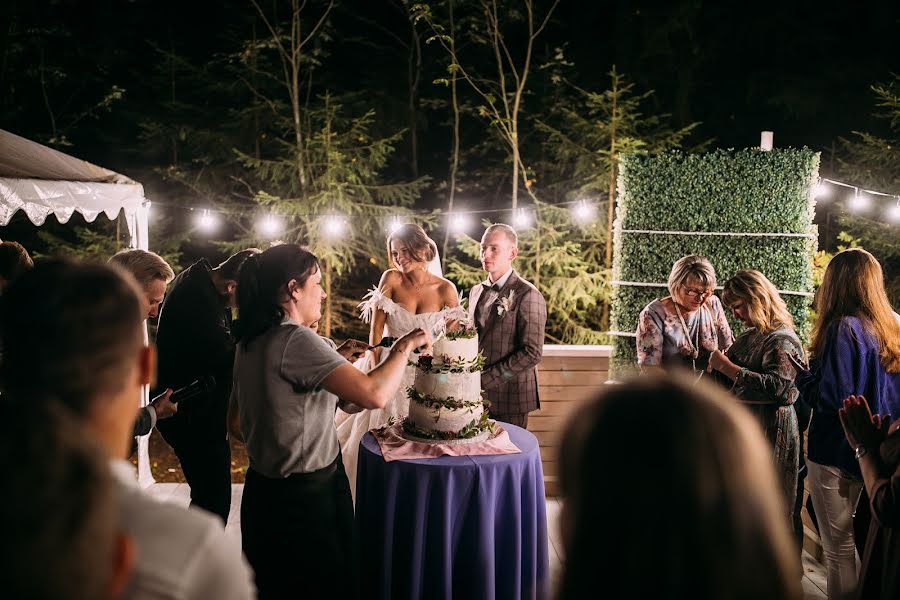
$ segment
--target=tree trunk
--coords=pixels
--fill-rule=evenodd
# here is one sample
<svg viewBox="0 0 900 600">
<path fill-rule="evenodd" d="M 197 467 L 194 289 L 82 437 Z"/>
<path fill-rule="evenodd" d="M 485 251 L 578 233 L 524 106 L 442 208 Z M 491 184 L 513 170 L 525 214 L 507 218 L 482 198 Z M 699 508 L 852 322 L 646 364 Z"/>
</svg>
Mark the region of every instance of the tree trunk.
<svg viewBox="0 0 900 600">
<path fill-rule="evenodd" d="M 612 108 L 610 122 L 610 164 L 609 171 L 607 225 L 604 267 L 607 272 L 611 272 L 613 248 L 613 231 L 617 166 L 616 139 L 616 129 L 618 121 L 617 107 L 618 93 L 618 76 L 614 66 L 612 81 Z M 607 332 L 609 328 L 609 301 L 605 301 L 603 305 L 601 320 L 601 328 Z"/>
<path fill-rule="evenodd" d="M 454 206 L 460 149 L 460 114 L 457 91 L 457 76 L 455 70 L 451 76 L 451 104 L 453 112 L 452 147 L 448 203 L 447 212 L 451 213 Z M 446 263 L 447 259 L 450 233 L 451 226 L 448 221 L 445 225 L 445 233 L 441 255 L 442 271 L 446 272 Z M 448 4 L 449 8 L 449 14 L 451 45 L 452 56 L 455 56 L 455 24 L 453 10 L 454 0 L 450 0 Z"/>
<path fill-rule="evenodd" d="M 410 52 L 408 64 L 408 84 L 409 88 L 408 111 L 410 134 L 410 162 L 412 179 L 417 179 L 419 175 L 418 168 L 417 112 L 418 98 L 418 90 L 421 77 L 422 56 L 420 38 L 415 26 L 414 21 L 410 20 L 411 37 L 410 42 Z"/>
<path fill-rule="evenodd" d="M 297 173 L 300 190 L 305 187 L 306 181 L 303 157 L 303 134 L 300 105 L 300 86 L 299 81 L 300 55 L 302 40 L 299 0 L 293 0 L 292 5 L 293 11 L 292 15 L 291 58 L 289 62 L 291 80 L 290 85 L 290 99 L 292 107 L 294 132 L 295 136 Z"/>
</svg>

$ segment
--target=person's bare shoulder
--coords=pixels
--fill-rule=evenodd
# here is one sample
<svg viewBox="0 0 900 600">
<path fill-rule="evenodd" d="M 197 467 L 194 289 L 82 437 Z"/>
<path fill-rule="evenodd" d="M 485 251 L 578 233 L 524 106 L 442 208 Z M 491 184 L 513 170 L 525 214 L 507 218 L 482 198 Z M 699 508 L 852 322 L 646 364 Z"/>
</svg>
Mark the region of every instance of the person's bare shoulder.
<svg viewBox="0 0 900 600">
<path fill-rule="evenodd" d="M 400 271 L 395 269 L 389 269 L 383 273 L 378 287 L 387 297 L 392 297 L 393 290 L 402 285 L 403 281 L 403 277 Z"/>
<path fill-rule="evenodd" d="M 438 285 L 438 292 L 444 306 L 453 308 L 459 304 L 459 298 L 457 290 L 454 284 L 447 279 L 441 278 Z"/>
</svg>

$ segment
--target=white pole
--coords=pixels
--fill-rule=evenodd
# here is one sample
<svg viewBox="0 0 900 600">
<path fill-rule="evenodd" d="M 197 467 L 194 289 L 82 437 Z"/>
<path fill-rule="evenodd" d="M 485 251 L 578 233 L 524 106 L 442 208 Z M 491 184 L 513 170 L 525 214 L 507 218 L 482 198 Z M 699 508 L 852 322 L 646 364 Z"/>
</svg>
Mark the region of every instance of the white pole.
<svg viewBox="0 0 900 600">
<path fill-rule="evenodd" d="M 762 131 L 761 134 L 760 148 L 765 151 L 771 151 L 773 148 L 773 139 L 774 133 L 771 131 Z"/>
</svg>

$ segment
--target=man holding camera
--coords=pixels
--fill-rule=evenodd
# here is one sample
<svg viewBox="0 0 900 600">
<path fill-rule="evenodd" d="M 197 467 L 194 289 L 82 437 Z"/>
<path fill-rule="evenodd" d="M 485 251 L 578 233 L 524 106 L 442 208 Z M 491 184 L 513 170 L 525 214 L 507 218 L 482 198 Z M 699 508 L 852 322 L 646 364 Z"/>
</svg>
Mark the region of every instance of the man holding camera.
<svg viewBox="0 0 900 600">
<path fill-rule="evenodd" d="M 234 358 L 234 342 L 231 335 L 232 309 L 236 303 L 238 271 L 245 259 L 259 251 L 253 248 L 236 253 L 214 269 L 205 258 L 192 265 L 177 276 L 161 307 L 156 340 L 159 355 L 158 374 L 158 390 L 179 389 L 206 377 L 212 377 L 216 384 L 185 401 L 174 416 L 157 424 L 157 428 L 178 456 L 187 481 L 191 489 L 191 504 L 216 514 L 227 524 L 231 501 L 231 456 L 226 431 L 226 416 L 231 387 L 231 376 Z"/>
</svg>

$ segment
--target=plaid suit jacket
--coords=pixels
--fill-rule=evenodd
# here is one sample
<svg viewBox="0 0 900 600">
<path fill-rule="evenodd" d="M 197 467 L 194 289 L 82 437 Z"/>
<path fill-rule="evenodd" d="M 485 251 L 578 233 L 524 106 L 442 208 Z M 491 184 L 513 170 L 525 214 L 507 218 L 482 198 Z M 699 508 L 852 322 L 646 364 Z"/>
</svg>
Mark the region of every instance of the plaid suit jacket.
<svg viewBox="0 0 900 600">
<path fill-rule="evenodd" d="M 479 348 L 485 355 L 485 365 L 481 380 L 484 394 L 491 404 L 490 410 L 497 414 L 525 414 L 539 408 L 537 366 L 542 356 L 547 311 L 545 299 L 535 286 L 522 278 L 514 271 L 507 281 L 485 319 L 483 328 L 473 317 L 484 288 L 481 284 L 474 287 L 470 293 L 469 311 L 478 331 Z M 509 310 L 500 315 L 497 310 L 503 299 L 511 295 L 512 299 Z"/>
</svg>

